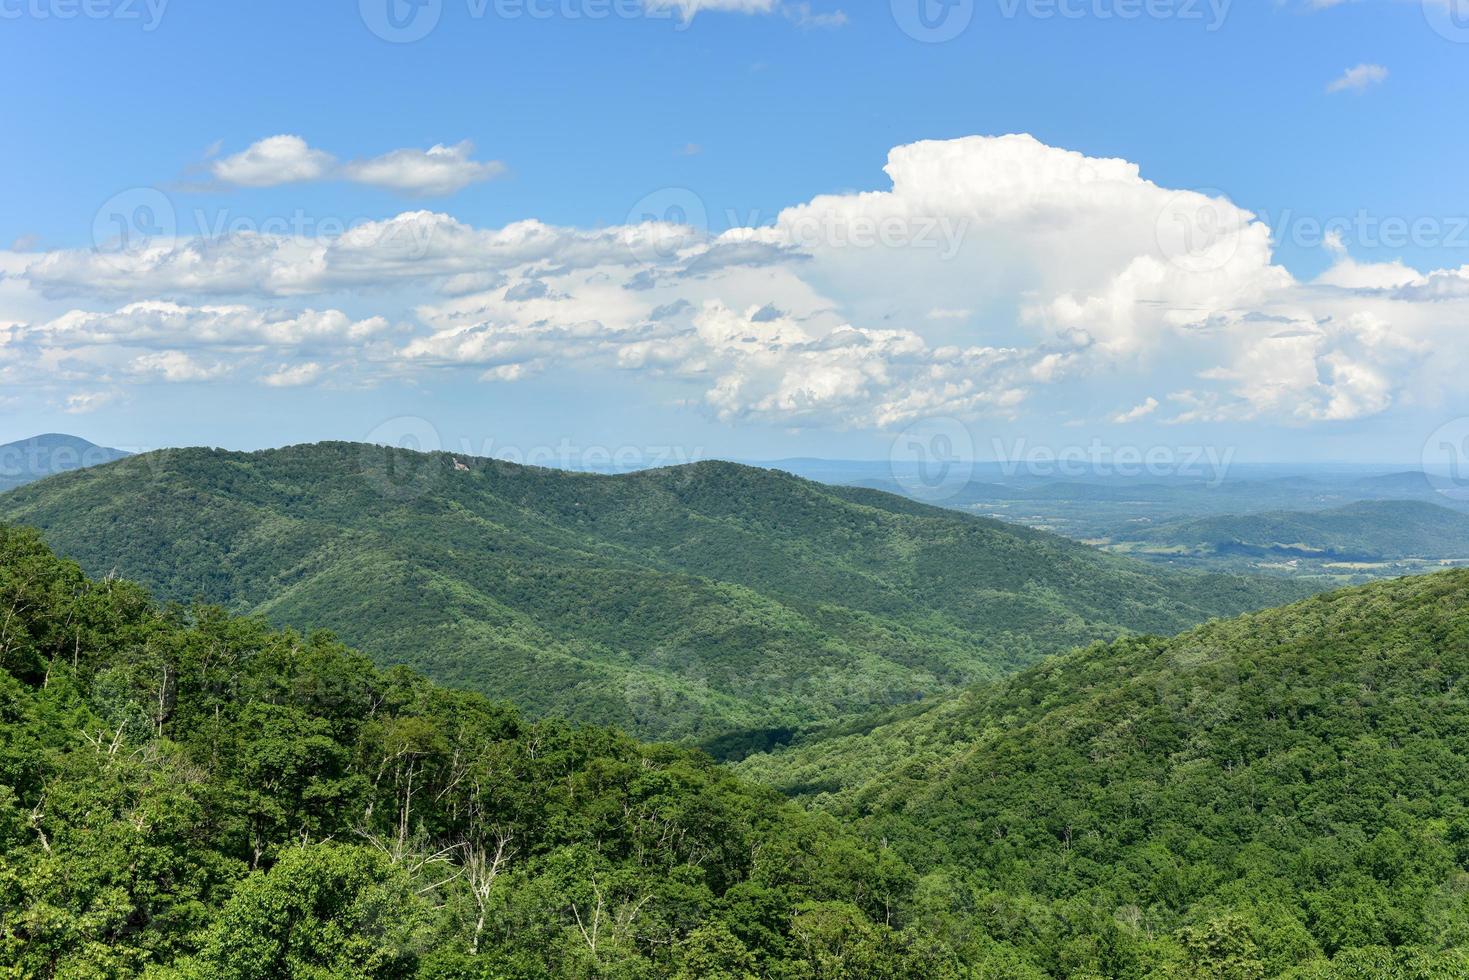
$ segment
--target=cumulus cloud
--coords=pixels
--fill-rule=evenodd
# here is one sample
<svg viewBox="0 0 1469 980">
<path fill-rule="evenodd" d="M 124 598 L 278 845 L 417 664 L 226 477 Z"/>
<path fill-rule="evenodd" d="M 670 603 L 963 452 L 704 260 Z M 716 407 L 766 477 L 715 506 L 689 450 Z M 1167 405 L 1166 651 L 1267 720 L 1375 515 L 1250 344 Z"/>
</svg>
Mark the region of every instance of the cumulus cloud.
<svg viewBox="0 0 1469 980">
<path fill-rule="evenodd" d="M 109 312 L 71 311 L 55 319 L 19 330 L 21 338 L 49 346 L 126 345 L 173 348 L 178 346 L 243 348 L 260 347 L 299 347 L 340 341 L 361 342 L 386 332 L 389 323 L 379 316 L 355 321 L 339 310 L 306 310 L 290 312 L 238 305 L 187 306 L 169 301 L 136 302 Z"/>
<path fill-rule="evenodd" d="M 474 145 L 467 140 L 453 146 L 435 145 L 427 150 L 399 149 L 369 160 L 349 163 L 342 170 L 343 176 L 353 181 L 417 196 L 441 196 L 455 193 L 474 183 L 491 179 L 506 172 L 504 164 L 497 161 L 478 162 L 470 159 Z"/>
<path fill-rule="evenodd" d="M 262 383 L 271 387 L 297 387 L 313 383 L 321 376 L 323 369 L 319 363 L 313 361 L 292 365 L 283 365 L 278 369 L 265 375 L 261 379 Z"/>
<path fill-rule="evenodd" d="M 248 187 L 269 187 L 335 178 L 395 191 L 410 196 L 441 196 L 455 193 L 474 183 L 487 180 L 505 173 L 505 165 L 498 161 L 476 161 L 470 158 L 475 147 L 467 140 L 451 146 L 436 145 L 428 149 L 400 148 L 370 159 L 340 163 L 332 154 L 311 147 L 301 136 L 285 134 L 263 139 L 239 153 L 214 160 L 208 169 L 215 179 L 226 184 Z"/>
<path fill-rule="evenodd" d="M 384 220 L 363 223 L 336 237 L 315 239 L 248 232 L 211 240 L 161 241 L 131 252 L 111 253 L 83 250 L 48 252 L 31 262 L 24 274 L 33 285 L 54 296 L 81 293 L 126 296 L 183 294 L 289 296 L 374 287 L 389 283 L 491 276 L 535 263 L 565 269 L 637 265 L 643 262 L 677 262 L 684 255 L 708 252 L 696 229 L 660 223 L 586 231 L 553 226 L 534 220 L 519 221 L 498 229 L 476 229 L 440 212 L 412 211 Z"/>
<path fill-rule="evenodd" d="M 110 311 L 71 310 L 47 321 L 11 325 L 4 334 L 5 347 L 33 366 L 31 381 L 38 372 L 58 381 L 142 384 L 204 382 L 231 376 L 241 368 L 265 371 L 262 382 L 277 387 L 309 383 L 324 369 L 306 357 L 333 357 L 340 361 L 367 360 L 380 372 L 390 370 L 393 348 L 388 321 L 378 316 L 355 320 L 339 310 L 275 310 L 238 305 L 190 306 L 164 301 L 132 303 Z M 90 410 L 90 401 L 75 410 Z"/>
<path fill-rule="evenodd" d="M 296 135 L 277 135 L 259 141 L 240 153 L 215 160 L 209 170 L 219 180 L 225 183 L 249 187 L 268 187 L 322 179 L 335 169 L 336 161 L 330 154 L 310 148 L 305 140 Z"/>
<path fill-rule="evenodd" d="M 1345 92 L 1360 93 L 1376 85 L 1383 83 L 1389 77 L 1389 69 L 1380 65 L 1363 63 L 1348 69 L 1327 86 L 1327 93 L 1336 94 Z"/>
<path fill-rule="evenodd" d="M 205 361 L 179 350 L 167 350 L 142 355 L 133 359 L 128 367 L 129 373 L 135 376 L 170 382 L 198 382 L 220 377 L 229 371 L 222 363 Z"/>
<path fill-rule="evenodd" d="M 1112 419 L 1113 423 L 1124 424 L 1135 422 L 1152 415 L 1159 407 L 1159 403 L 1156 398 L 1148 397 L 1141 403 L 1128 410 L 1116 414 Z"/>
<path fill-rule="evenodd" d="M 643 0 L 644 7 L 651 11 L 674 11 L 685 20 L 689 20 L 702 11 L 718 11 L 749 14 L 767 14 L 779 9 L 775 0 Z"/>
<path fill-rule="evenodd" d="M 622 371 L 686 389 L 681 399 L 727 421 L 890 427 L 932 414 L 1012 417 L 1047 404 L 1038 394 L 1078 379 L 1124 387 L 1113 421 L 1192 422 L 1263 419 L 1309 424 L 1368 417 L 1462 366 L 1456 334 L 1469 319 L 1469 269 L 1420 272 L 1400 262 L 1357 263 L 1336 240 L 1331 268 L 1312 282 L 1300 282 L 1274 260 L 1269 227 L 1220 193 L 1160 187 L 1130 161 L 1088 156 L 1015 135 L 914 143 L 890 152 L 885 189 L 826 195 L 785 209 L 771 223 L 713 234 L 699 224 L 652 220 L 585 230 L 529 220 L 483 229 L 436 211 L 411 211 L 316 240 L 256 233 L 167 243 L 116 256 L 78 250 L 31 254 L 6 265 L 13 280 L 66 309 L 48 318 L 20 317 L 10 333 L 62 369 L 114 378 L 126 367 L 91 352 L 106 344 L 130 345 L 134 354 L 233 347 L 255 358 L 256 378 L 351 380 L 336 367 L 367 362 L 393 372 L 463 371 L 488 382 L 527 381 L 549 370 Z M 353 293 L 368 296 L 389 315 L 355 319 L 327 304 Z M 1138 405 L 1137 388 L 1159 392 Z"/>
<path fill-rule="evenodd" d="M 92 391 L 90 392 L 79 392 L 68 395 L 65 400 L 64 411 L 68 414 L 84 414 L 95 411 L 116 400 L 118 393 L 109 391 Z"/>
</svg>

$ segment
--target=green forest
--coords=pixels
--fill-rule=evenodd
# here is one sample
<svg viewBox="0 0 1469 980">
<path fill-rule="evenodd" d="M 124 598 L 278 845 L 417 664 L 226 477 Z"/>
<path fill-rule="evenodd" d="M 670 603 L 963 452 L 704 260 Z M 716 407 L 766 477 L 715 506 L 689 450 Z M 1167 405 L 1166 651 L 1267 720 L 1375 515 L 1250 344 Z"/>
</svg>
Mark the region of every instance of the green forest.
<svg viewBox="0 0 1469 980">
<path fill-rule="evenodd" d="M 739 770 L 835 816 L 870 840 L 887 842 L 920 873 L 921 887 L 953 911 L 932 926 L 959 946 L 978 933 L 1014 949 L 1041 976 L 1152 976 L 1171 957 L 1195 957 L 1187 977 L 1461 977 L 1469 975 L 1469 599 L 1469 572 L 1453 571 L 1328 593 L 1289 607 L 1217 622 L 1172 639 L 1132 638 L 1059 656 L 1004 683 L 979 686 L 921 711 L 747 760 Z"/>
<path fill-rule="evenodd" d="M 1274 605 L 1307 595 L 1314 587 L 1277 579 L 1179 573 L 1109 555 L 1053 535 L 926 506 L 871 490 L 831 487 L 772 470 L 715 462 L 609 477 L 347 443 L 327 443 L 256 453 L 172 449 L 43 480 L 0 497 L 0 517 L 41 529 L 49 543 L 97 577 L 115 573 L 140 582 L 164 600 L 209 602 L 300 629 L 329 628 L 382 665 L 407 664 L 438 681 L 510 700 L 529 714 L 618 726 L 643 737 L 764 745 L 787 732 L 912 703 L 974 682 L 999 677 L 1074 646 L 1133 633 L 1171 634 L 1210 618 Z"/>
<path fill-rule="evenodd" d="M 325 635 L 300 636 L 208 608 L 156 607 L 142 589 L 123 580 L 93 580 L 51 554 L 33 533 L 0 526 L 0 977 L 349 978 L 939 977 L 956 974 L 957 956 L 901 922 L 915 885 L 912 872 L 887 849 L 869 847 L 827 815 L 810 814 L 687 749 L 642 745 L 613 730 L 526 720 L 509 706 L 435 686 L 405 668 L 384 672 Z"/>
<path fill-rule="evenodd" d="M 1172 640 L 1137 638 L 1087 648 L 873 727 L 820 737 L 730 769 L 689 748 L 642 744 L 612 729 L 524 719 L 512 706 L 437 686 L 405 667 L 384 671 L 325 634 L 284 631 L 207 606 L 156 605 L 142 588 L 119 578 L 90 579 L 28 531 L 0 526 L 0 968 L 9 977 L 310 978 L 1084 978 L 1422 978 L 1469 977 L 1469 572 L 1453 572 L 1374 585 L 1199 628 Z"/>
</svg>

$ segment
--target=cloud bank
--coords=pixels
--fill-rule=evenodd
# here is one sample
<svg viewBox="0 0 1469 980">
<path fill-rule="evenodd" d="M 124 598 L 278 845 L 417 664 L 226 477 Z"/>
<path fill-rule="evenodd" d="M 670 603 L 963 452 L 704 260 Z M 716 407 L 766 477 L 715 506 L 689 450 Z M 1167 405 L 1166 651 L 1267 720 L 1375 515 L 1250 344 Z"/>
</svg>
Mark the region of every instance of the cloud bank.
<svg viewBox="0 0 1469 980">
<path fill-rule="evenodd" d="M 1258 421 L 1306 426 L 1369 418 L 1405 401 L 1452 391 L 1464 368 L 1458 334 L 1469 319 L 1469 268 L 1417 271 L 1402 263 L 1357 263 L 1334 241 L 1331 268 L 1314 281 L 1300 281 L 1275 261 L 1268 226 L 1220 194 L 1159 186 L 1131 161 L 1093 157 L 1013 135 L 913 143 L 890 151 L 884 189 L 818 196 L 757 225 L 711 231 L 699 217 L 714 210 L 681 190 L 632 224 L 584 230 L 529 219 L 486 229 L 430 209 L 411 211 L 322 238 L 260 234 L 159 241 L 123 254 L 69 249 L 9 257 L 12 279 L 55 315 L 0 314 L 0 377 L 26 359 L 70 384 L 205 383 L 226 375 L 276 387 L 361 384 L 455 372 L 493 384 L 527 384 L 546 372 L 584 372 L 625 380 L 634 395 L 652 382 L 719 420 L 791 426 L 897 427 L 928 416 L 1012 418 L 1059 411 L 1106 424 Z M 339 165 L 301 144 L 278 144 L 217 162 L 233 181 L 313 180 L 334 169 L 398 189 L 449 186 L 469 150 Z M 1056 393 L 1097 389 L 1094 407 Z M 368 295 L 374 314 L 349 314 Z"/>
</svg>

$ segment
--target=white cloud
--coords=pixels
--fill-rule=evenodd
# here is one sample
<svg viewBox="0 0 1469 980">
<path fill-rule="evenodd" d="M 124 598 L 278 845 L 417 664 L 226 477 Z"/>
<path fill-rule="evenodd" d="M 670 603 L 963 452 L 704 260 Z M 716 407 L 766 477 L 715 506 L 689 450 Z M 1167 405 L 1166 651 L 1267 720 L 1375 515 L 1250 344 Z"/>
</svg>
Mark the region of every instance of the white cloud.
<svg viewBox="0 0 1469 980">
<path fill-rule="evenodd" d="M 307 362 L 295 365 L 283 365 L 277 370 L 262 376 L 262 383 L 271 387 L 295 387 L 307 385 L 317 380 L 322 374 L 322 366 L 316 362 Z"/>
<path fill-rule="evenodd" d="M 330 358 L 342 365 L 360 364 L 366 378 L 391 371 L 394 346 L 389 323 L 379 316 L 355 320 L 337 309 L 285 311 L 242 306 L 189 306 L 163 301 L 132 303 L 112 311 L 73 310 L 35 324 L 13 324 L 3 332 L 0 353 L 11 351 L 31 366 L 26 381 L 48 376 L 52 381 L 143 384 L 209 381 L 233 375 L 239 368 L 266 372 L 262 382 L 276 386 L 308 383 L 325 369 L 309 358 Z"/>
<path fill-rule="evenodd" d="M 1159 403 L 1156 398 L 1148 397 L 1141 403 L 1128 410 L 1119 413 L 1112 418 L 1113 423 L 1124 424 L 1135 422 L 1152 415 L 1159 407 Z"/>
<path fill-rule="evenodd" d="M 730 12 L 748 14 L 764 14 L 774 12 L 777 8 L 776 0 L 643 0 L 644 7 L 651 11 L 674 11 L 685 20 L 689 20 L 702 11 Z"/>
<path fill-rule="evenodd" d="M 463 276 L 485 276 L 539 262 L 562 268 L 584 268 L 604 264 L 624 267 L 669 254 L 673 262 L 700 243 L 698 230 L 662 224 L 585 231 L 550 226 L 534 220 L 517 222 L 498 229 L 475 229 L 443 213 L 414 210 L 383 221 L 365 222 L 334 238 L 306 239 L 285 235 L 245 233 L 214 240 L 162 241 L 134 252 L 112 254 L 86 250 L 57 251 L 32 258 L 24 274 L 31 283 L 51 295 L 92 294 L 139 297 L 181 292 L 208 295 L 288 296 L 377 287 L 396 281 L 403 283 Z"/>
<path fill-rule="evenodd" d="M 343 168 L 342 173 L 348 180 L 418 196 L 438 196 L 452 194 L 474 183 L 484 181 L 503 174 L 507 168 L 498 161 L 479 162 L 469 159 L 474 147 L 470 141 L 464 141 L 453 146 L 436 145 L 427 150 L 399 149 L 369 160 L 350 163 Z"/>
<path fill-rule="evenodd" d="M 237 154 L 212 161 L 209 172 L 222 183 L 250 187 L 269 187 L 330 179 L 340 179 L 399 192 L 411 196 L 440 196 L 454 193 L 472 184 L 499 176 L 507 169 L 500 161 L 472 161 L 473 144 L 467 140 L 451 146 L 436 145 L 428 149 L 400 148 L 371 159 L 340 163 L 331 153 L 311 148 L 301 136 L 285 134 L 263 139 Z"/>
<path fill-rule="evenodd" d="M 354 321 L 339 310 L 305 310 L 289 312 L 238 305 L 218 306 L 187 306 L 169 301 L 137 302 L 109 312 L 71 311 L 53 320 L 21 330 L 23 338 L 49 346 L 123 345 L 167 348 L 184 347 L 300 347 L 341 341 L 361 342 L 385 333 L 389 326 L 385 318 L 375 317 Z"/>
<path fill-rule="evenodd" d="M 1343 74 L 1328 85 L 1326 91 L 1332 95 L 1344 92 L 1361 93 L 1373 86 L 1383 83 L 1389 77 L 1389 70 L 1382 65 L 1364 63 L 1346 70 Z"/>
<path fill-rule="evenodd" d="M 193 382 L 204 381 L 223 376 L 229 371 L 226 366 L 217 362 L 207 362 L 178 350 L 168 350 L 141 355 L 133 359 L 128 366 L 128 372 L 137 377 L 151 378 L 167 382 Z"/>
<path fill-rule="evenodd" d="M 1269 227 L 1221 195 L 1160 187 L 1130 161 L 1089 157 L 1020 135 L 915 143 L 890 152 L 889 188 L 823 196 L 784 210 L 772 224 L 711 234 L 698 227 L 656 221 L 584 230 L 528 221 L 480 229 L 438 212 L 411 211 L 320 240 L 258 234 L 162 243 L 132 255 L 58 250 L 1 261 L 0 299 L 11 282 L 68 306 L 50 317 L 14 316 L 10 342 L 59 371 L 106 382 L 126 367 L 103 348 L 121 344 L 133 358 L 152 351 L 241 351 L 261 378 L 326 374 L 347 385 L 358 372 L 463 371 L 488 382 L 525 381 L 549 370 L 623 371 L 669 385 L 717 418 L 797 425 L 894 426 L 930 413 L 969 417 L 1046 411 L 1065 380 L 1118 386 L 1115 403 L 1137 406 L 1103 419 L 1170 422 L 1257 419 L 1304 424 L 1366 417 L 1439 386 L 1468 365 L 1457 335 L 1469 321 L 1469 268 L 1422 273 L 1400 262 L 1357 263 L 1335 241 L 1333 266 L 1313 282 L 1300 283 L 1274 260 Z M 345 294 L 366 296 L 387 316 L 356 319 L 330 306 Z M 1137 404 L 1142 389 L 1169 393 Z"/>
<path fill-rule="evenodd" d="M 66 397 L 64 411 L 68 414 L 86 414 L 97 410 L 116 399 L 118 393 L 107 391 L 94 391 L 90 392 L 77 392 Z"/>
<path fill-rule="evenodd" d="M 291 183 L 319 180 L 325 177 L 334 169 L 336 162 L 330 154 L 310 148 L 303 138 L 293 135 L 277 135 L 259 141 L 240 153 L 215 160 L 210 167 L 211 172 L 219 181 L 249 187 L 268 187 Z"/>
<path fill-rule="evenodd" d="M 846 14 L 840 10 L 825 12 L 814 12 L 809 2 L 785 3 L 781 8 L 787 19 L 799 27 L 805 29 L 835 29 L 845 26 L 848 22 Z"/>
</svg>

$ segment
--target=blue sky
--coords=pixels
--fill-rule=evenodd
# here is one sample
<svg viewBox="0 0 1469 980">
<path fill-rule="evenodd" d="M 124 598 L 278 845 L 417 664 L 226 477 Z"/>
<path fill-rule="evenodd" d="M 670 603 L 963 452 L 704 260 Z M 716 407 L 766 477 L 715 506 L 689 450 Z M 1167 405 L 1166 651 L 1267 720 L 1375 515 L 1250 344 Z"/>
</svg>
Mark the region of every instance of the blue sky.
<svg viewBox="0 0 1469 980">
<path fill-rule="evenodd" d="M 651 9 L 636 0 L 440 0 L 423 39 L 398 44 L 373 34 L 391 2 L 205 4 L 190 0 L 0 0 L 0 74 L 6 99 L 0 297 L 0 439 L 56 428 L 127 446 L 205 443 L 246 448 L 422 428 L 451 448 L 671 446 L 688 455 L 882 457 L 906 430 L 960 423 L 980 457 L 1002 443 L 1235 446 L 1242 458 L 1415 460 L 1434 429 L 1469 412 L 1457 340 L 1469 303 L 1469 203 L 1457 175 L 1469 137 L 1457 121 L 1469 71 L 1469 33 L 1450 18 L 1457 0 L 1226 4 L 1175 0 L 1003 0 L 927 8 L 944 42 L 909 37 L 919 0 L 863 5 L 717 0 L 698 9 Z M 341 229 L 423 229 L 425 246 L 383 260 L 381 235 L 359 250 L 330 248 Z M 1202 222 L 1182 248 L 1222 228 L 1223 249 L 1189 256 L 1148 230 Z M 117 209 L 155 233 L 123 251 L 100 232 Z M 871 248 L 847 242 L 854 229 L 886 227 L 893 235 Z M 910 177 L 894 194 L 890 152 Z M 532 250 L 513 231 L 535 221 Z"/>
</svg>

